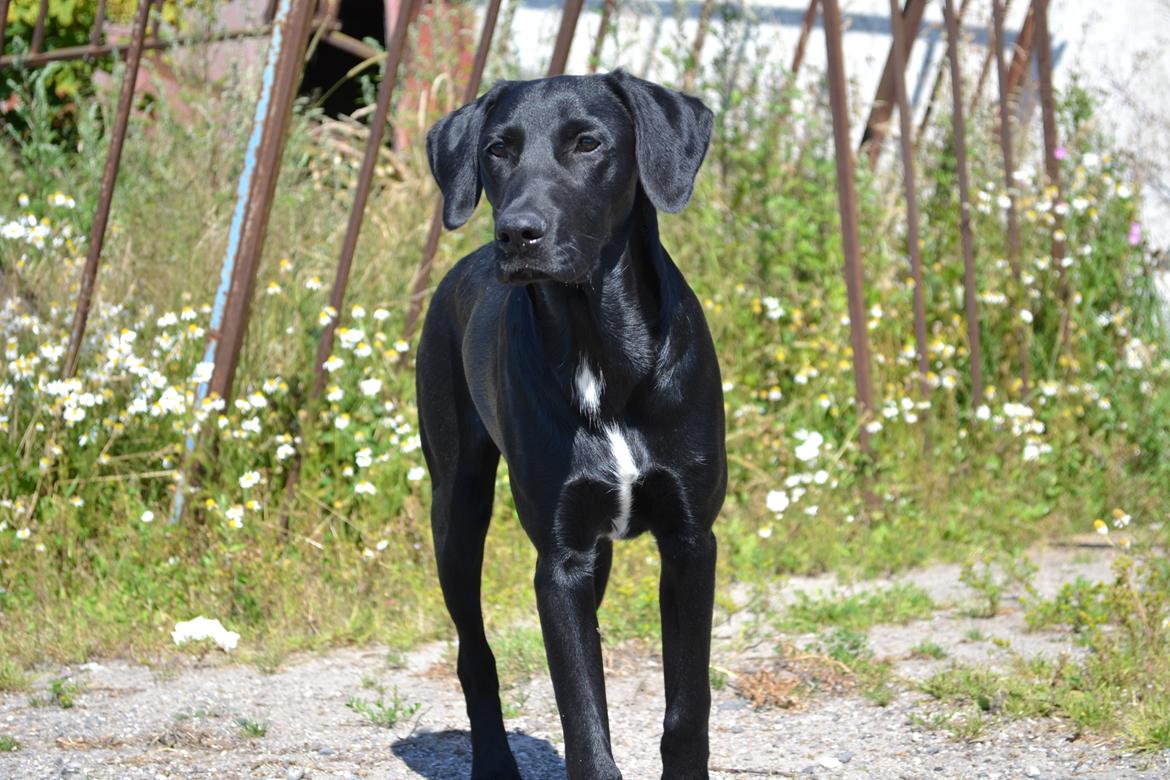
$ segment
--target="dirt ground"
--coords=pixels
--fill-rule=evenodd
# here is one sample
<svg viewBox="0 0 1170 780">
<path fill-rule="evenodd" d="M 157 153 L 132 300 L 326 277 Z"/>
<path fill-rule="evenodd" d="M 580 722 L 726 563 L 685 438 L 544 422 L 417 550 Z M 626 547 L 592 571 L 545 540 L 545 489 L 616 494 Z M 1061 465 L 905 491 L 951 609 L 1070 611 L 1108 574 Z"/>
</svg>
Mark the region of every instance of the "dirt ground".
<svg viewBox="0 0 1170 780">
<path fill-rule="evenodd" d="M 0 755 L 0 778 L 371 778 L 457 780 L 469 776 L 469 745 L 462 697 L 452 669 L 450 647 L 437 642 L 400 657 L 375 646 L 293 658 L 272 675 L 219 658 L 154 669 L 117 660 L 42 671 L 36 689 L 63 675 L 82 685 L 74 707 L 33 706 L 40 691 L 0 694 L 0 734 L 13 734 L 21 748 Z M 1016 720 L 990 729 L 973 742 L 954 741 L 947 732 L 915 725 L 939 708 L 910 683 L 957 661 L 1001 665 L 1017 653 L 1029 656 L 1080 652 L 1066 634 L 1025 631 L 1023 617 L 1010 598 L 995 619 L 972 618 L 963 606 L 972 596 L 959 582 L 956 566 L 933 566 L 897 578 L 925 588 L 940 608 L 932 617 L 903 626 L 875 626 L 868 634 L 875 655 L 893 660 L 901 686 L 886 707 L 873 704 L 823 662 L 816 694 L 797 694 L 805 663 L 817 664 L 807 636 L 783 636 L 747 609 L 717 621 L 713 664 L 728 680 L 713 693 L 711 777 L 723 780 L 758 777 L 925 778 L 1170 778 L 1170 754 L 1131 754 L 1114 744 L 1079 734 L 1059 720 Z M 658 751 L 663 705 L 660 657 L 655 648 L 626 643 L 607 652 L 608 699 L 616 760 L 628 780 L 661 777 Z M 549 681 L 541 675 L 508 691 L 504 696 L 512 747 L 527 780 L 565 778 L 559 722 Z M 1049 593 L 1078 575 L 1101 580 L 1109 575 L 1108 550 L 1062 547 L 1035 552 L 1038 588 Z M 389 702 L 396 691 L 404 705 L 419 705 L 391 728 L 376 726 L 346 702 L 379 698 L 373 680 Z M 788 580 L 774 591 L 778 607 L 798 592 L 849 591 L 829 578 Z M 926 639 L 946 649 L 944 660 L 922 660 L 908 651 Z M 787 707 L 753 707 L 762 687 L 772 686 Z M 246 736 L 241 719 L 266 726 L 263 735 Z M 889 584 L 869 582 L 852 588 L 871 588 Z"/>
</svg>

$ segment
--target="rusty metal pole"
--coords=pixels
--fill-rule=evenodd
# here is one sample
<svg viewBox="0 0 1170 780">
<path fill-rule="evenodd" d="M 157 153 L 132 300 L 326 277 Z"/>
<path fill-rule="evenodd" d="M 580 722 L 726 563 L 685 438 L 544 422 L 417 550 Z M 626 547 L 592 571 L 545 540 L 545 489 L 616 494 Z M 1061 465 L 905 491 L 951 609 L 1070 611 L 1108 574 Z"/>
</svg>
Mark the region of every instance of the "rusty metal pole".
<svg viewBox="0 0 1170 780">
<path fill-rule="evenodd" d="M 1023 24 L 1016 39 L 1013 49 L 1013 55 L 1007 78 L 1007 91 L 1010 99 L 1018 91 L 1026 75 L 1032 52 L 1036 28 L 1035 7 L 1034 3 L 1030 5 Z"/>
<path fill-rule="evenodd" d="M 54 48 L 37 54 L 7 55 L 0 56 L 0 68 L 16 66 L 35 67 L 53 62 L 83 59 L 128 53 L 131 47 L 129 42 L 113 43 L 109 42 L 95 46 L 88 44 L 70 47 Z M 170 39 L 145 39 L 141 46 L 143 52 L 169 49 L 189 45 L 203 45 L 216 42 L 237 40 L 270 35 L 269 28 L 248 28 L 221 32 L 206 36 L 183 36 Z"/>
<path fill-rule="evenodd" d="M 589 58 L 587 69 L 588 73 L 595 73 L 599 65 L 605 38 L 608 33 L 612 15 L 615 9 L 615 0 L 603 0 L 598 30 Z"/>
<path fill-rule="evenodd" d="M 317 351 L 312 397 L 316 399 L 324 387 L 325 377 L 324 365 L 332 351 L 335 331 L 342 315 L 342 307 L 354 255 L 368 200 L 388 118 L 392 96 L 397 83 L 398 73 L 407 45 L 407 38 L 412 12 L 412 2 L 402 0 L 387 48 L 386 63 L 376 100 L 376 105 L 355 190 L 353 202 L 331 292 L 330 303 L 336 313 L 322 330 Z"/>
<path fill-rule="evenodd" d="M 802 19 L 801 31 L 797 42 L 790 71 L 790 79 L 794 80 L 802 64 L 809 36 L 816 17 L 817 8 L 819 0 L 811 0 Z"/>
<path fill-rule="evenodd" d="M 1013 116 L 1007 80 L 1007 68 L 1004 48 L 1006 8 L 1002 0 L 992 0 L 993 4 L 996 67 L 998 79 L 999 99 L 999 137 L 1003 161 L 1005 190 L 1009 200 L 1007 219 L 1008 259 L 1015 286 L 1015 292 L 1018 296 L 1022 290 L 1020 262 L 1020 240 L 1016 199 L 1016 193 L 1012 122 Z M 1022 394 L 1025 398 L 1029 394 L 1030 364 L 1027 334 L 1022 326 L 1017 325 L 1017 338 L 1019 342 Z"/>
<path fill-rule="evenodd" d="M 929 372 L 923 275 L 919 237 L 919 219 L 917 199 L 912 116 L 905 83 L 905 62 L 903 58 L 905 32 L 898 20 L 899 5 L 897 0 L 890 0 L 893 43 L 891 50 L 895 58 L 894 76 L 895 96 L 898 108 L 900 127 L 900 141 L 907 214 L 907 238 L 912 277 L 914 282 L 913 301 L 914 327 L 921 398 L 928 399 L 931 389 L 927 376 Z"/>
<path fill-rule="evenodd" d="M 246 148 L 226 250 L 210 319 L 202 364 L 213 364 L 210 380 L 200 382 L 196 388 L 194 407 L 198 410 L 209 394 L 216 394 L 225 401 L 229 399 L 248 321 L 260 258 L 288 130 L 292 108 L 300 78 L 315 4 L 314 0 L 278 0 L 250 136 Z M 176 524 L 184 511 L 187 462 L 177 480 L 170 521 Z M 192 434 L 186 441 L 186 458 L 190 458 L 197 442 Z"/>
<path fill-rule="evenodd" d="M 43 45 L 45 34 L 45 29 L 49 7 L 49 0 L 40 0 L 37 17 L 35 23 L 30 46 L 30 53 L 35 54 L 41 52 Z"/>
<path fill-rule="evenodd" d="M 584 0 L 565 0 L 564 8 L 561 23 L 548 70 L 547 75 L 552 76 L 562 75 L 565 71 L 572 42 L 576 27 L 583 5 Z"/>
<path fill-rule="evenodd" d="M 423 255 L 412 282 L 410 303 L 405 323 L 403 338 L 409 342 L 417 325 L 437 250 L 442 228 L 442 196 L 440 192 L 436 197 Z M 502 0 L 490 0 L 472 69 L 463 97 L 463 104 L 471 103 L 477 96 L 494 34 L 494 31 Z"/>
<path fill-rule="evenodd" d="M 990 74 L 992 65 L 995 59 L 998 45 L 997 40 L 1003 31 L 995 27 L 993 19 L 993 25 L 989 32 L 988 46 L 981 66 L 976 84 L 968 103 L 968 113 L 973 114 L 976 110 L 980 101 L 987 79 Z M 1007 6 L 1003 13 L 1009 12 L 1011 7 L 1011 0 L 1008 0 Z M 963 9 L 960 7 L 960 24 L 963 17 Z M 997 0 L 993 0 L 993 17 L 995 12 L 994 4 Z"/>
<path fill-rule="evenodd" d="M 291 111 L 303 68 L 303 57 L 315 3 L 311 0 L 281 0 L 273 25 L 273 38 L 265 69 L 260 98 L 239 187 L 224 267 L 209 329 L 205 359 L 214 362 L 214 369 L 206 392 L 229 400 L 249 318 L 260 258 L 290 121 Z"/>
<path fill-rule="evenodd" d="M 699 70 L 702 51 L 710 23 L 716 7 L 716 0 L 703 0 L 687 66 L 683 78 L 683 89 L 688 92 L 692 90 Z"/>
<path fill-rule="evenodd" d="M 1070 293 L 1064 261 L 1066 254 L 1062 217 L 1057 208 L 1063 199 L 1061 176 L 1061 165 L 1058 148 L 1054 93 L 1052 81 L 1052 62 L 1050 30 L 1048 24 L 1048 0 L 1034 0 L 1036 23 L 1036 52 L 1041 104 L 1046 172 L 1051 194 L 1053 221 L 1051 260 L 1057 271 L 1057 294 L 1062 306 L 1059 341 L 1055 355 L 1059 356 L 1067 342 L 1070 317 Z"/>
<path fill-rule="evenodd" d="M 103 37 L 105 19 L 106 15 L 107 0 L 98 0 L 94 24 L 92 28 L 89 41 L 91 47 L 96 47 L 100 45 Z"/>
<path fill-rule="evenodd" d="M 859 442 L 862 452 L 867 456 L 871 453 L 867 420 L 875 408 L 867 329 L 867 314 L 864 299 L 864 285 L 858 234 L 858 205 L 855 185 L 853 149 L 850 142 L 849 113 L 843 59 L 840 12 L 837 0 L 823 0 L 823 17 L 826 42 L 828 81 L 834 137 L 838 196 L 844 258 L 844 272 L 847 290 L 857 410 L 859 423 Z"/>
<path fill-rule="evenodd" d="M 87 250 L 71 331 L 70 342 L 62 369 L 63 378 L 75 376 L 94 292 L 99 265 L 131 109 L 149 13 L 153 0 L 140 0 L 133 23 L 125 70 L 100 189 L 98 202 L 88 241 Z"/>
<path fill-rule="evenodd" d="M 948 60 L 944 57 L 937 68 L 934 81 L 919 124 L 916 139 L 920 140 L 925 134 L 934 110 L 948 66 Z M 970 0 L 962 0 L 958 13 L 958 18 L 960 27 L 965 16 Z"/>
<path fill-rule="evenodd" d="M 896 53 L 892 44 L 871 108 L 859 146 L 868 152 L 871 167 L 875 166 L 878 159 L 883 141 L 888 131 L 888 125 L 894 109 L 894 66 Z M 902 68 L 909 58 L 919 31 L 927 0 L 906 0 L 905 8 L 897 18 L 903 29 Z"/>
<path fill-rule="evenodd" d="M 10 4 L 10 0 L 0 0 L 0 56 L 2 56 L 4 51 L 5 38 L 7 27 L 7 17 Z"/>
<path fill-rule="evenodd" d="M 952 100 L 954 140 L 960 204 L 960 227 L 964 265 L 964 293 L 972 387 L 973 406 L 977 408 L 983 404 L 984 392 L 982 372 L 982 359 L 976 290 L 977 289 L 974 260 L 974 244 L 971 226 L 967 152 L 965 138 L 965 122 L 963 112 L 962 87 L 959 54 L 959 29 L 953 0 L 942 0 L 947 31 Z"/>
</svg>

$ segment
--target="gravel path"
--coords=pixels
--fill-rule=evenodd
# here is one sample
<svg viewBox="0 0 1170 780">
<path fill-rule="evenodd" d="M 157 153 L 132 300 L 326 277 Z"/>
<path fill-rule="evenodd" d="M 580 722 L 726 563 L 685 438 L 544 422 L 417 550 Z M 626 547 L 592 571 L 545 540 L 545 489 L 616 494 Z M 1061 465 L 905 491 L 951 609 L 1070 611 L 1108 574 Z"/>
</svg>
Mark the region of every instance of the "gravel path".
<svg viewBox="0 0 1170 780">
<path fill-rule="evenodd" d="M 274 675 L 213 659 L 175 671 L 112 661 L 54 670 L 41 676 L 40 688 L 51 676 L 68 675 L 84 685 L 73 709 L 31 705 L 29 693 L 0 695 L 0 734 L 14 734 L 22 748 L 0 755 L 0 778 L 352 778 L 463 780 L 470 769 L 463 703 L 446 644 L 431 644 L 393 661 L 383 648 L 347 649 L 293 659 Z M 775 666 L 777 644 L 783 639 L 797 656 L 811 638 L 777 636 L 765 622 L 743 611 L 717 625 L 713 665 L 729 671 L 730 684 L 716 691 L 712 715 L 712 777 L 724 780 L 759 777 L 899 778 L 1170 778 L 1170 753 L 1131 755 L 1108 743 L 1077 737 L 1070 726 L 1055 720 L 1015 721 L 991 730 L 974 742 L 953 742 L 945 732 L 920 728 L 911 715 L 934 712 L 935 705 L 905 685 L 885 708 L 868 702 L 844 683 L 800 701 L 792 709 L 756 709 L 741 694 L 741 673 Z M 989 620 L 966 617 L 957 567 L 935 566 L 901 577 L 929 590 L 936 603 L 948 605 L 929 619 L 903 626 L 878 626 L 870 631 L 870 645 L 878 655 L 893 659 L 900 678 L 920 678 L 956 660 L 999 665 L 1014 653 L 1056 655 L 1077 650 L 1062 634 L 1024 633 L 1022 618 L 1009 601 L 1002 615 Z M 625 644 L 607 652 L 610 713 L 616 759 L 628 780 L 660 777 L 657 746 L 663 705 L 660 658 L 650 648 Z M 564 778 L 559 725 L 549 682 L 542 675 L 506 693 L 511 743 L 526 779 Z M 1048 593 L 1077 576 L 1108 577 L 1108 552 L 1053 549 L 1039 552 L 1037 584 Z M 351 698 L 375 699 L 370 680 L 419 708 L 392 728 L 376 727 L 346 705 Z M 841 589 L 831 578 L 790 580 L 777 594 L 784 601 L 797 589 L 813 592 Z M 912 659 L 907 650 L 925 638 L 945 647 L 950 657 L 940 661 Z M 265 735 L 249 738 L 242 734 L 239 718 L 268 725 Z M 973 627 L 986 639 L 969 639 Z"/>
</svg>

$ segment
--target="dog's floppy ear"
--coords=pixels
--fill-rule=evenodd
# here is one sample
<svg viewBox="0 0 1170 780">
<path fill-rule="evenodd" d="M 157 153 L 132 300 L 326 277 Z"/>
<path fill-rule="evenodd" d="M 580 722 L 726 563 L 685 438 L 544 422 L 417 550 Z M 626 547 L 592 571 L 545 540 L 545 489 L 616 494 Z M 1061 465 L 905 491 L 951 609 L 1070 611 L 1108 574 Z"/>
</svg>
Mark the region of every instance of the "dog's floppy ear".
<svg viewBox="0 0 1170 780">
<path fill-rule="evenodd" d="M 478 163 L 478 142 L 487 114 L 507 83 L 499 83 L 475 101 L 445 116 L 427 133 L 426 142 L 429 165 L 443 196 L 443 222 L 447 229 L 453 230 L 464 224 L 472 216 L 480 197 L 482 188 Z"/>
<path fill-rule="evenodd" d="M 641 185 L 656 209 L 674 213 L 682 210 L 691 196 L 695 178 L 707 151 L 712 128 L 712 112 L 698 99 L 635 77 L 621 70 L 616 70 L 606 76 L 634 119 L 636 157 Z"/>
</svg>

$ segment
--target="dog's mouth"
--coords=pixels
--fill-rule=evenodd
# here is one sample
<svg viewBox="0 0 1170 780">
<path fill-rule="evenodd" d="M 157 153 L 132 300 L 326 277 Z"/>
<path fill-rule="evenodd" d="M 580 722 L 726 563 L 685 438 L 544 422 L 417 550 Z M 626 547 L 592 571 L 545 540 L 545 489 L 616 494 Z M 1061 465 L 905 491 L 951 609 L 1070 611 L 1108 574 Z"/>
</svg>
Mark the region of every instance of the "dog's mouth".
<svg viewBox="0 0 1170 780">
<path fill-rule="evenodd" d="M 553 278 L 545 271 L 527 264 L 522 258 L 511 262 L 503 262 L 497 265 L 497 281 L 506 284 L 520 285 L 535 282 L 549 280 Z"/>
<path fill-rule="evenodd" d="M 549 281 L 570 284 L 580 283 L 587 275 L 576 265 L 563 257 L 559 263 L 554 259 L 539 258 L 523 254 L 511 256 L 499 256 L 496 267 L 496 276 L 498 281 L 505 284 L 518 285 Z"/>
</svg>

